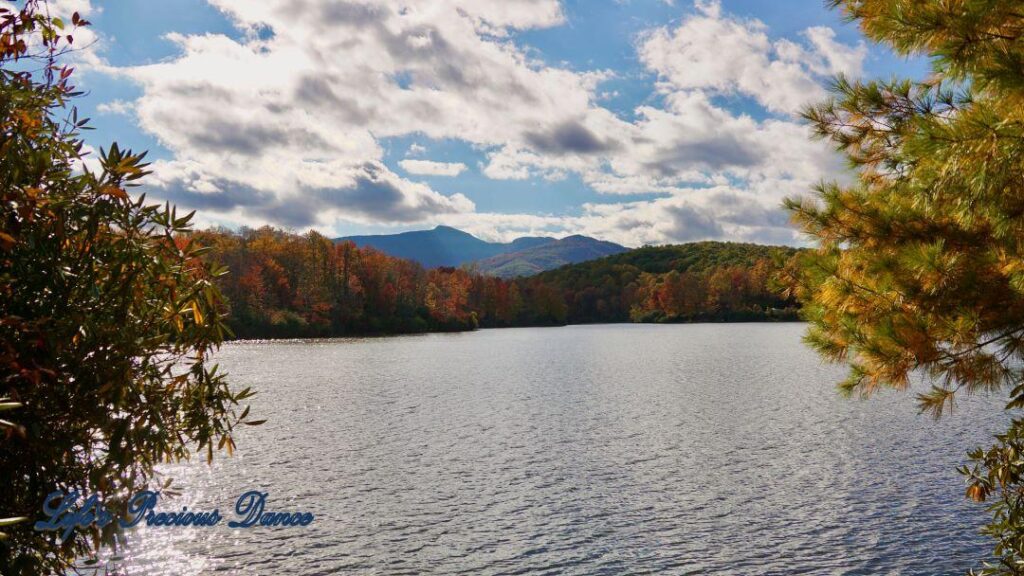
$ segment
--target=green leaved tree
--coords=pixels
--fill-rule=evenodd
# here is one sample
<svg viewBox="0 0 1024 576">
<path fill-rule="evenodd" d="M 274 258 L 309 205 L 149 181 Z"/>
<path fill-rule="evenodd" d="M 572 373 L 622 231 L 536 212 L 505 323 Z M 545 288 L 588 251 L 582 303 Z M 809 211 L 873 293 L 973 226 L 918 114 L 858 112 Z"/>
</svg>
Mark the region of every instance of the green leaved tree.
<svg viewBox="0 0 1024 576">
<path fill-rule="evenodd" d="M 812 197 L 787 201 L 797 224 L 817 241 L 817 250 L 804 257 L 794 284 L 811 326 L 806 340 L 828 358 L 849 363 L 852 372 L 841 388 L 850 393 L 868 394 L 882 387 L 906 388 L 912 371 L 922 371 L 933 377 L 933 389 L 919 396 L 921 409 L 937 416 L 952 408 L 957 394 L 1009 389 L 1008 409 L 1017 417 L 1024 406 L 1024 58 L 1024 6 L 1018 0 L 832 0 L 870 38 L 906 55 L 929 57 L 934 72 L 924 81 L 900 80 L 856 82 L 838 78 L 831 99 L 804 112 L 818 134 L 834 143 L 856 171 L 857 179 L 849 184 L 830 183 L 820 186 Z M 995 539 L 994 560 L 980 569 L 984 574 L 1024 574 L 1024 421 L 1016 419 L 990 450 L 972 453 L 973 465 L 962 470 L 968 479 L 968 497 L 989 502 L 993 518 L 984 531 Z"/>
<path fill-rule="evenodd" d="M 65 543 L 32 528 L 47 494 L 58 489 L 102 497 L 113 510 L 153 479 L 153 465 L 188 457 L 198 447 L 211 459 L 215 449 L 233 450 L 232 428 L 247 417 L 248 410 L 235 413 L 250 391 L 232 391 L 208 358 L 224 337 L 221 297 L 212 280 L 223 272 L 203 264 L 200 251 L 181 236 L 189 229 L 190 216 L 178 216 L 172 207 L 150 205 L 127 194 L 147 174 L 142 155 L 111 145 L 90 169 L 79 132 L 87 127 L 69 103 L 77 94 L 71 84 L 72 70 L 59 62 L 73 44 L 73 29 L 88 25 L 77 13 L 66 22 L 50 17 L 44 1 L 30 0 L 0 8 L 0 574 L 9 575 L 64 573 L 71 563 L 116 540 L 116 523 L 90 533 L 81 531 Z"/>
</svg>

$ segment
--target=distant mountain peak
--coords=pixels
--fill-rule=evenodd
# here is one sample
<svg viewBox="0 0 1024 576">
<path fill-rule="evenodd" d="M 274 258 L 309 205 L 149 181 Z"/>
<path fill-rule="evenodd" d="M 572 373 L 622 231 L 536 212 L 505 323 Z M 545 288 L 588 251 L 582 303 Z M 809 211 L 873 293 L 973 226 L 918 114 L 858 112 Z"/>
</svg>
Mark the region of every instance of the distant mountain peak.
<svg viewBox="0 0 1024 576">
<path fill-rule="evenodd" d="M 521 237 L 507 243 L 487 242 L 459 229 L 444 225 L 437 225 L 433 229 L 386 235 L 368 235 L 339 238 L 334 241 L 350 241 L 361 247 L 370 246 L 390 255 L 416 261 L 426 267 L 457 266 L 473 263 L 481 273 L 508 276 L 528 275 L 567 264 L 626 251 L 625 247 L 580 235 L 572 235 L 560 240 L 549 237 Z"/>
<path fill-rule="evenodd" d="M 528 276 L 570 264 L 574 264 L 628 251 L 628 249 L 620 245 L 580 235 L 572 235 L 564 238 L 535 246 L 522 250 L 499 255 L 477 262 L 478 270 L 483 273 L 503 277 Z"/>
<path fill-rule="evenodd" d="M 461 234 L 470 235 L 469 233 L 453 227 L 445 225 L 437 225 L 432 231 L 455 232 Z"/>
</svg>

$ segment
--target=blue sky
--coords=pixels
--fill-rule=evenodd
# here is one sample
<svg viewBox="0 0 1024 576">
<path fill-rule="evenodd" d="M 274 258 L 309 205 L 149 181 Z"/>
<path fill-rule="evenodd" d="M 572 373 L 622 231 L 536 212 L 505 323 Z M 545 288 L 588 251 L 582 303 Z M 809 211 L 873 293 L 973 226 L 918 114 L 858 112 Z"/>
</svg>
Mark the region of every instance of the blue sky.
<svg viewBox="0 0 1024 576">
<path fill-rule="evenodd" d="M 924 74 L 927 63 L 902 59 L 864 41 L 857 29 L 817 0 L 647 1 L 451 0 L 432 2 L 181 0 L 169 2 L 65 0 L 59 4 L 88 13 L 96 39 L 80 64 L 79 85 L 89 91 L 77 105 L 94 120 L 88 142 L 98 148 L 112 141 L 149 152 L 155 162 L 147 193 L 198 210 L 203 223 L 229 226 L 271 224 L 297 230 L 315 228 L 331 235 L 409 230 L 447 223 L 496 240 L 528 234 L 587 234 L 631 245 L 668 243 L 709 238 L 799 244 L 778 207 L 782 197 L 805 192 L 816 180 L 843 177 L 841 163 L 824 144 L 810 142 L 796 111 L 825 94 L 822 87 L 837 72 L 866 78 Z"/>
</svg>

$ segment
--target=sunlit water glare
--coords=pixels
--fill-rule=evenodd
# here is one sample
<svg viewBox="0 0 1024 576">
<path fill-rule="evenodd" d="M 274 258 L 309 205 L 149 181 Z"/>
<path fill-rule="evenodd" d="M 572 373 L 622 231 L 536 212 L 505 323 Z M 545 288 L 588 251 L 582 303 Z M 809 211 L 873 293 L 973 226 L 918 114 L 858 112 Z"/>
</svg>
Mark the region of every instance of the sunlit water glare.
<svg viewBox="0 0 1024 576">
<path fill-rule="evenodd" d="M 938 422 L 917 414 L 911 394 L 887 393 L 866 401 L 840 398 L 834 387 L 844 370 L 823 364 L 800 343 L 800 324 L 662 325 L 627 325 L 501 330 L 389 338 L 228 344 L 217 357 L 236 385 L 256 388 L 252 414 L 269 422 L 240 432 L 236 457 L 164 468 L 184 496 L 160 503 L 162 508 L 218 509 L 231 520 L 233 500 L 251 488 L 269 492 L 269 510 L 309 510 L 317 516 L 311 527 L 232 530 L 224 522 L 211 529 L 136 529 L 124 571 L 141 575 L 256 574 L 275 575 L 380 574 L 961 574 L 989 549 L 977 532 L 985 511 L 963 499 L 963 480 L 955 470 L 969 448 L 986 443 L 1003 425 L 1002 398 L 969 398 L 958 403 L 955 414 Z"/>
</svg>

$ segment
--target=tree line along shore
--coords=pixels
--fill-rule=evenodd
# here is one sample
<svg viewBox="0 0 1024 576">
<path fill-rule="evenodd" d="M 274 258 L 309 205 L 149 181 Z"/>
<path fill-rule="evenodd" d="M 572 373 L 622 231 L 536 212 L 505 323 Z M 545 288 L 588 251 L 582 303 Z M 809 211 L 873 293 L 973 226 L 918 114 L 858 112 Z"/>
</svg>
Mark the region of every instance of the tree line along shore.
<svg viewBox="0 0 1024 576">
<path fill-rule="evenodd" d="M 205 261 L 226 271 L 215 279 L 225 297 L 227 323 L 237 338 L 290 338 L 473 330 L 480 327 L 551 326 L 586 323 L 653 322 L 777 321 L 797 319 L 798 304 L 775 286 L 774 278 L 799 254 L 799 249 L 724 242 L 701 242 L 672 246 L 646 247 L 521 278 L 503 279 L 478 273 L 471 267 L 440 267 L 427 269 L 417 263 L 348 242 L 336 242 L 315 232 L 296 234 L 269 227 L 236 231 L 220 229 L 193 232 L 178 241 L 201 245 Z"/>
</svg>

